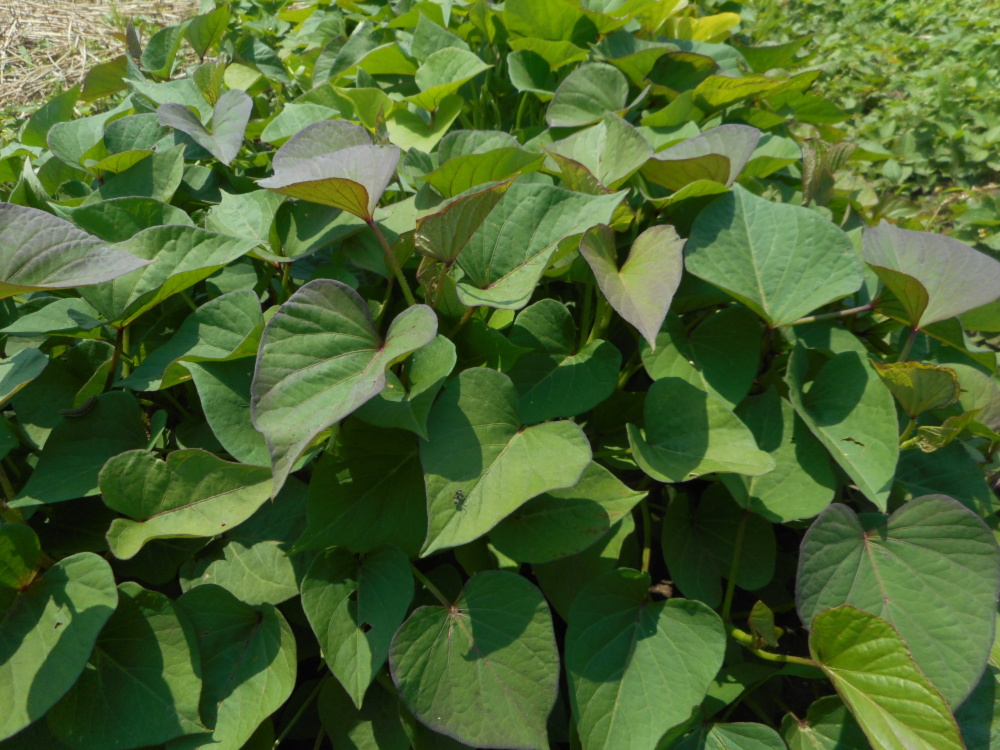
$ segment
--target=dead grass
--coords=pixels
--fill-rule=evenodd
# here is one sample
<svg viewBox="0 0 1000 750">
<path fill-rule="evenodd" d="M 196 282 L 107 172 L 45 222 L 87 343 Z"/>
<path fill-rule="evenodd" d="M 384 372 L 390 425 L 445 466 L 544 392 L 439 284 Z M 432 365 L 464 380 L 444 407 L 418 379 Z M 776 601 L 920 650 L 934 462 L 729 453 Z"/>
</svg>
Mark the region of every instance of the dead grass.
<svg viewBox="0 0 1000 750">
<path fill-rule="evenodd" d="M 69 88 L 81 81 L 87 70 L 98 63 L 124 53 L 125 44 L 112 35 L 121 31 L 119 24 L 130 18 L 160 27 L 175 24 L 197 12 L 199 0 L 34 0 L 0 0 L 0 110 L 23 105 L 41 103 L 56 88 Z"/>
</svg>

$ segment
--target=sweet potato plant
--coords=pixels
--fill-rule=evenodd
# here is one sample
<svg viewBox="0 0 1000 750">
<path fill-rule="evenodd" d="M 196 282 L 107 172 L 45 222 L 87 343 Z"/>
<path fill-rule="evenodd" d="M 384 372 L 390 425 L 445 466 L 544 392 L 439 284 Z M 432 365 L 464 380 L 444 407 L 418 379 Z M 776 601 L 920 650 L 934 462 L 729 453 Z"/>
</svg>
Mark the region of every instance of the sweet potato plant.
<svg viewBox="0 0 1000 750">
<path fill-rule="evenodd" d="M 96 66 L 81 85 L 44 103 L 0 152 L 0 489 L 0 749 L 461 748 L 946 750 L 1000 747 L 1000 653 L 993 651 L 1000 570 L 992 480 L 1000 438 L 996 352 L 977 347 L 967 333 L 1000 319 L 1000 262 L 951 238 L 867 222 L 863 207 L 830 179 L 849 151 L 802 154 L 796 132 L 823 121 L 826 103 L 810 90 L 819 71 L 788 73 L 805 41 L 752 48 L 730 40 L 742 17 L 724 8 L 708 15 L 680 0 L 234 1 L 142 40 L 129 28 L 120 57 Z"/>
</svg>

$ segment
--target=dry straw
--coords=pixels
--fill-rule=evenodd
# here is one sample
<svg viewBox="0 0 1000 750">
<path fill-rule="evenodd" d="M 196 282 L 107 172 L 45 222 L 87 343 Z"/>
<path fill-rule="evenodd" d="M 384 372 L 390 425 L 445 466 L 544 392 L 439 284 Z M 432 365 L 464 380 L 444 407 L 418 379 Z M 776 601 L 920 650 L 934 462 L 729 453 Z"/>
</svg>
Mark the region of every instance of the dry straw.
<svg viewBox="0 0 1000 750">
<path fill-rule="evenodd" d="M 94 65 L 123 53 L 126 45 L 112 35 L 120 30 L 126 19 L 142 20 L 159 27 L 175 24 L 197 12 L 198 0 L 41 0 L 0 0 L 0 109 L 26 104 L 39 103 L 56 88 L 69 88 L 82 80 L 86 71 Z"/>
</svg>

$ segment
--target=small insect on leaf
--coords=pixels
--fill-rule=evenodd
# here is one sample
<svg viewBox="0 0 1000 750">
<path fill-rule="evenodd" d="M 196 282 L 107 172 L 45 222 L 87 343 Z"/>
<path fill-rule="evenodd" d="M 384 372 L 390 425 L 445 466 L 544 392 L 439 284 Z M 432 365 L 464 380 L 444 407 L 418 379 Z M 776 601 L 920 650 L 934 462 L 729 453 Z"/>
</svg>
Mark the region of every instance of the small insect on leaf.
<svg viewBox="0 0 1000 750">
<path fill-rule="evenodd" d="M 466 501 L 466 497 L 461 489 L 458 489 L 455 493 L 453 497 L 453 502 L 457 509 L 461 509 Z"/>
</svg>

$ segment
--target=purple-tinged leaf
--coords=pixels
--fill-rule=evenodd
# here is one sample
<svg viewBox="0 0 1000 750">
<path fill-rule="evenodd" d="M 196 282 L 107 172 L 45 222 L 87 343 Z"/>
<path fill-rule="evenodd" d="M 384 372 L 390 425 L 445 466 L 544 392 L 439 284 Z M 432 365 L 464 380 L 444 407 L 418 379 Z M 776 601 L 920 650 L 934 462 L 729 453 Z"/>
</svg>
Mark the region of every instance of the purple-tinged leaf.
<svg viewBox="0 0 1000 750">
<path fill-rule="evenodd" d="M 753 154 L 761 135 L 759 130 L 745 125 L 727 124 L 712 129 L 653 155 L 642 168 L 642 174 L 650 181 L 671 190 L 676 191 L 694 182 L 705 180 L 731 186 Z"/>
<path fill-rule="evenodd" d="M 240 150 L 253 107 L 252 99 L 242 90 L 230 90 L 221 96 L 214 106 L 211 130 L 207 129 L 193 112 L 182 104 L 174 103 L 162 104 L 157 111 L 160 126 L 175 128 L 185 133 L 222 163 L 228 165 L 235 159 Z"/>
</svg>

